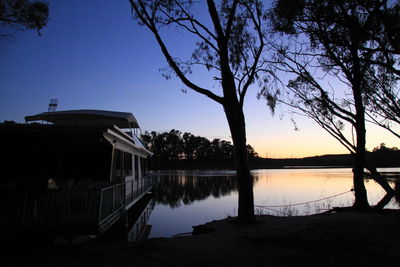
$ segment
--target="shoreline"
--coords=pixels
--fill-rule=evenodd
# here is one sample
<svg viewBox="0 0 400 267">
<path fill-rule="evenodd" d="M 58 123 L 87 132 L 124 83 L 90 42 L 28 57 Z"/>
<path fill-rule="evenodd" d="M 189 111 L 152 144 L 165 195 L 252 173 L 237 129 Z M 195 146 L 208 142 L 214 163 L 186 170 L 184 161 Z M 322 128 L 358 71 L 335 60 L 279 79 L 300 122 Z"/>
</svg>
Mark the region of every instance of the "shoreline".
<svg viewBox="0 0 400 267">
<path fill-rule="evenodd" d="M 254 167 L 250 168 L 250 171 L 265 170 L 282 170 L 301 169 L 299 170 L 306 169 L 352 169 L 354 166 L 344 165 L 337 165 L 333 166 L 325 165 L 303 165 L 293 166 L 289 165 L 287 166 L 274 166 L 258 167 Z M 207 167 L 203 168 L 192 168 L 170 169 L 152 169 L 148 172 L 153 174 L 164 173 L 168 173 L 188 171 L 196 171 L 201 172 L 205 171 L 220 172 L 236 172 L 236 169 L 232 168 L 210 168 Z M 377 169 L 396 169 L 400 168 L 400 166 L 385 166 L 381 167 L 377 167 Z"/>
<path fill-rule="evenodd" d="M 336 212 L 305 216 L 283 217 L 264 215 L 257 215 L 257 223 L 250 225 L 238 225 L 235 221 L 235 217 L 229 217 L 223 220 L 213 221 L 197 227 L 205 229 L 207 233 L 169 238 L 154 238 L 134 244 L 112 243 L 97 243 L 89 242 L 70 246 L 66 245 L 38 246 L 30 245 L 18 247 L 18 252 L 25 257 L 15 258 L 15 263 L 9 257 L 12 253 L 5 253 L 6 266 L 21 266 L 36 264 L 43 266 L 132 266 L 268 266 L 383 266 L 396 266 L 398 261 L 396 256 L 400 248 L 400 210 L 390 210 L 363 212 L 346 210 Z M 5 250 L 12 249 L 12 245 Z"/>
</svg>

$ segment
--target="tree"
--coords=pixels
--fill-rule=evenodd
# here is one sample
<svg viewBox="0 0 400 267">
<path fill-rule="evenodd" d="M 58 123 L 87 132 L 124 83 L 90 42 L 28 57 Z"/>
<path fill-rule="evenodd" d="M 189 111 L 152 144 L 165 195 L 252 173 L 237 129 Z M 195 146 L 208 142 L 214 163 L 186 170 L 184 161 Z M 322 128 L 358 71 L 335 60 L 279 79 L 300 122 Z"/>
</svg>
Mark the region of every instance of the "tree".
<svg viewBox="0 0 400 267">
<path fill-rule="evenodd" d="M 210 146 L 209 157 L 215 160 L 232 159 L 234 158 L 233 153 L 234 155 L 233 150 L 234 150 L 232 145 L 231 142 L 223 140 L 217 138 L 213 140 L 212 139 Z"/>
<path fill-rule="evenodd" d="M 194 158 L 198 147 L 196 143 L 196 136 L 193 135 L 193 134 L 185 132 L 182 136 L 183 142 L 183 152 L 185 156 L 185 158 L 190 160 Z"/>
<path fill-rule="evenodd" d="M 141 137 L 145 145 L 148 149 L 154 153 L 153 157 L 158 160 L 158 159 L 162 159 L 175 160 L 179 159 L 182 157 L 184 145 L 183 140 L 181 136 L 181 132 L 177 130 L 173 129 L 169 132 L 160 133 L 154 132 L 149 133 L 146 131 Z"/>
<path fill-rule="evenodd" d="M 244 100 L 249 87 L 255 82 L 261 80 L 260 73 L 265 69 L 261 58 L 264 47 L 263 21 L 262 16 L 264 14 L 262 1 L 256 0 L 243 1 L 233 0 L 219 1 L 218 5 L 212 0 L 207 0 L 208 18 L 203 20 L 201 14 L 194 14 L 193 10 L 201 10 L 202 4 L 195 5 L 194 1 L 180 0 L 155 0 L 151 1 L 137 0 L 130 0 L 133 13 L 138 22 L 150 30 L 157 42 L 171 69 L 185 86 L 211 99 L 222 106 L 225 112 L 234 145 L 238 184 L 239 197 L 238 212 L 238 221 L 244 223 L 254 222 L 253 183 L 249 168 L 246 144 L 246 138 L 245 119 L 243 111 Z M 192 57 L 188 60 L 177 59 L 171 53 L 161 34 L 161 30 L 173 26 L 193 36 L 197 41 Z M 190 74 L 196 67 L 203 67 L 210 72 L 211 79 L 218 81 L 220 86 L 220 92 L 216 92 L 193 82 L 190 78 Z"/>
<path fill-rule="evenodd" d="M 259 156 L 258 154 L 251 145 L 248 144 L 247 147 L 248 155 L 250 159 L 258 158 Z"/>
<path fill-rule="evenodd" d="M 211 141 L 204 137 L 194 135 L 188 132 L 182 133 L 177 130 L 173 129 L 168 132 L 158 133 L 153 131 L 152 133 L 146 132 L 140 136 L 144 144 L 149 150 L 153 152 L 153 159 L 172 160 L 193 160 L 212 161 L 218 163 L 234 160 L 234 148 L 231 142 L 217 138 Z M 247 147 L 248 156 L 251 160 L 259 156 L 252 146 L 248 144 Z"/>
<path fill-rule="evenodd" d="M 366 162 L 366 152 L 365 147 L 366 139 L 365 116 L 367 96 L 374 94 L 374 84 L 382 81 L 382 77 L 376 75 L 369 61 L 374 58 L 373 48 L 375 44 L 371 38 L 370 34 L 374 29 L 377 15 L 386 1 L 374 0 L 331 1 L 327 0 L 278 0 L 270 14 L 275 31 L 286 34 L 282 41 L 285 45 L 270 44 L 277 51 L 276 60 L 276 69 L 295 75 L 284 87 L 288 89 L 284 96 L 279 88 L 277 91 L 265 90 L 264 95 L 273 108 L 277 97 L 283 102 L 311 118 L 349 150 L 354 157 L 353 179 L 355 194 L 354 208 L 364 209 L 369 208 L 364 181 L 364 170 Z M 339 88 L 348 90 L 341 94 Z M 389 185 L 381 180 L 383 186 Z M 349 125 L 351 130 L 345 129 Z"/>
<path fill-rule="evenodd" d="M 369 120 L 378 125 L 386 129 L 399 138 L 400 134 L 397 129 L 400 125 L 400 98 L 399 100 L 400 89 L 398 85 L 400 74 L 399 62 L 400 58 L 400 1 L 378 1 L 381 5 L 373 18 L 374 22 L 374 26 L 372 30 L 366 32 L 370 37 L 373 46 L 361 48 L 366 52 L 374 54 L 366 63 L 372 65 L 373 77 L 378 76 L 380 79 L 375 79 L 373 85 L 376 90 L 371 90 L 367 96 L 368 102 L 368 112 Z"/>
<path fill-rule="evenodd" d="M 27 30 L 36 30 L 40 36 L 40 30 L 47 25 L 48 19 L 48 15 L 49 11 L 48 4 L 42 1 L 18 0 L 0 0 L 0 21 L 2 28 L 18 30 L 26 29 Z M 1 36 L 6 36 L 11 35 L 6 33 L 2 33 Z"/>
<path fill-rule="evenodd" d="M 379 147 L 375 147 L 370 153 L 372 158 L 373 158 L 377 165 L 382 166 L 389 167 L 396 166 L 400 157 L 400 152 L 398 148 L 396 147 L 389 148 L 383 143 L 381 143 Z"/>
<path fill-rule="evenodd" d="M 367 37 L 368 41 L 360 47 L 361 53 L 370 55 L 362 58 L 362 64 L 369 65 L 368 72 L 370 80 L 365 91 L 366 115 L 368 121 L 380 126 L 389 131 L 400 139 L 399 127 L 400 125 L 400 101 L 399 97 L 400 89 L 398 85 L 400 74 L 399 63 L 400 57 L 400 1 L 375 0 L 367 3 L 370 8 L 363 8 L 363 17 L 368 17 L 371 27 L 364 27 L 359 29 L 362 35 Z M 370 172 L 365 174 L 375 179 L 387 191 L 388 196 L 392 196 L 395 192 L 383 178 L 377 170 L 376 166 L 381 159 L 377 157 L 375 153 L 367 154 L 366 167 Z"/>
</svg>

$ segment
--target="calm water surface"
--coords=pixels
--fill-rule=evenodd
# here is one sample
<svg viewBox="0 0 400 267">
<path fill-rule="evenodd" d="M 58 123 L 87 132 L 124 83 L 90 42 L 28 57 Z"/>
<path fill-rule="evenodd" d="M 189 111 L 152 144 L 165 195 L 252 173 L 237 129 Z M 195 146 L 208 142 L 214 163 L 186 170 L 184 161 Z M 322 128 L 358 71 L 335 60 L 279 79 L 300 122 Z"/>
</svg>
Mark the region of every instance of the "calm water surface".
<svg viewBox="0 0 400 267">
<path fill-rule="evenodd" d="M 155 204 L 147 223 L 152 225 L 150 237 L 168 237 L 178 234 L 192 232 L 192 226 L 215 220 L 237 215 L 237 207 L 238 197 L 236 179 L 233 171 L 177 171 L 159 173 L 159 181 L 154 193 Z M 349 192 L 352 187 L 352 172 L 350 168 L 334 169 L 280 169 L 256 170 L 252 171 L 254 178 L 254 200 L 257 214 L 268 214 L 280 216 L 305 215 L 323 212 L 333 207 L 352 205 L 354 198 L 353 192 Z M 369 203 L 374 206 L 384 197 L 385 192 L 375 181 L 366 179 Z M 393 199 L 386 206 L 386 208 L 400 208 L 397 200 Z M 400 168 L 385 168 L 380 171 L 391 172 L 400 172 Z M 308 202 L 340 194 L 336 197 L 313 202 Z M 395 181 L 390 181 L 391 185 L 394 186 Z M 310 203 L 298 205 L 296 204 L 305 202 Z"/>
</svg>

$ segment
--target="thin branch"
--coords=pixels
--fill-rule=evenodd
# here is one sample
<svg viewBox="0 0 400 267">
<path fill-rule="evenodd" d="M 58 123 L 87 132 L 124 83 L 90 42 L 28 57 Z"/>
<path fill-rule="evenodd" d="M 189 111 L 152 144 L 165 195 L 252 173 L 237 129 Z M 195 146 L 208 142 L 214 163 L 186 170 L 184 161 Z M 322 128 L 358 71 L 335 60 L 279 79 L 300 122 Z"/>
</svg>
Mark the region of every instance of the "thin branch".
<svg viewBox="0 0 400 267">
<path fill-rule="evenodd" d="M 231 8 L 227 24 L 226 25 L 225 32 L 225 36 L 226 40 L 229 40 L 230 38 L 231 33 L 232 29 L 232 25 L 235 18 L 236 10 L 239 2 L 238 0 L 234 0 L 233 5 L 232 3 L 232 8 Z"/>
<path fill-rule="evenodd" d="M 184 84 L 195 91 L 208 97 L 221 104 L 224 102 L 221 97 L 208 90 L 197 85 L 188 80 L 184 74 L 180 69 L 169 52 L 166 46 L 162 40 L 159 34 L 156 26 L 146 10 L 144 5 L 142 1 L 138 1 L 140 6 L 140 8 L 133 0 L 129 0 L 133 9 L 136 13 L 141 21 L 152 31 L 161 49 L 169 64 L 174 71 Z"/>
<path fill-rule="evenodd" d="M 260 43 L 259 47 L 255 53 L 254 61 L 251 68 L 250 67 L 251 73 L 250 71 L 249 77 L 243 87 L 243 89 L 240 95 L 240 99 L 239 101 L 241 106 L 243 107 L 244 101 L 245 96 L 250 85 L 254 80 L 254 79 L 257 69 L 258 64 L 264 47 L 263 34 L 261 28 L 261 20 L 259 12 L 255 11 L 257 12 L 257 19 L 254 15 L 254 11 L 252 13 L 250 8 L 246 2 L 244 2 L 244 4 L 251 16 L 252 21 L 255 26 Z M 256 9 L 257 11 L 257 7 L 256 5 Z"/>
</svg>

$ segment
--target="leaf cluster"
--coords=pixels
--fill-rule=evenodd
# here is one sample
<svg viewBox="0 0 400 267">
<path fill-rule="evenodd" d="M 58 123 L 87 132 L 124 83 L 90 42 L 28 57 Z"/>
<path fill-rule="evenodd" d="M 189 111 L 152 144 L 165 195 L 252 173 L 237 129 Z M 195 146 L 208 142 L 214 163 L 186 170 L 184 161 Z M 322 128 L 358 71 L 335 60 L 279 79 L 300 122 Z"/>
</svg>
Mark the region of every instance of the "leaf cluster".
<svg viewBox="0 0 400 267">
<path fill-rule="evenodd" d="M 15 30 L 20 30 L 24 29 L 29 30 L 36 30 L 40 36 L 40 30 L 47 25 L 48 20 L 49 10 L 48 4 L 42 1 L 18 0 L 0 0 L 0 22 L 3 27 L 7 27 L 17 29 Z"/>
</svg>

